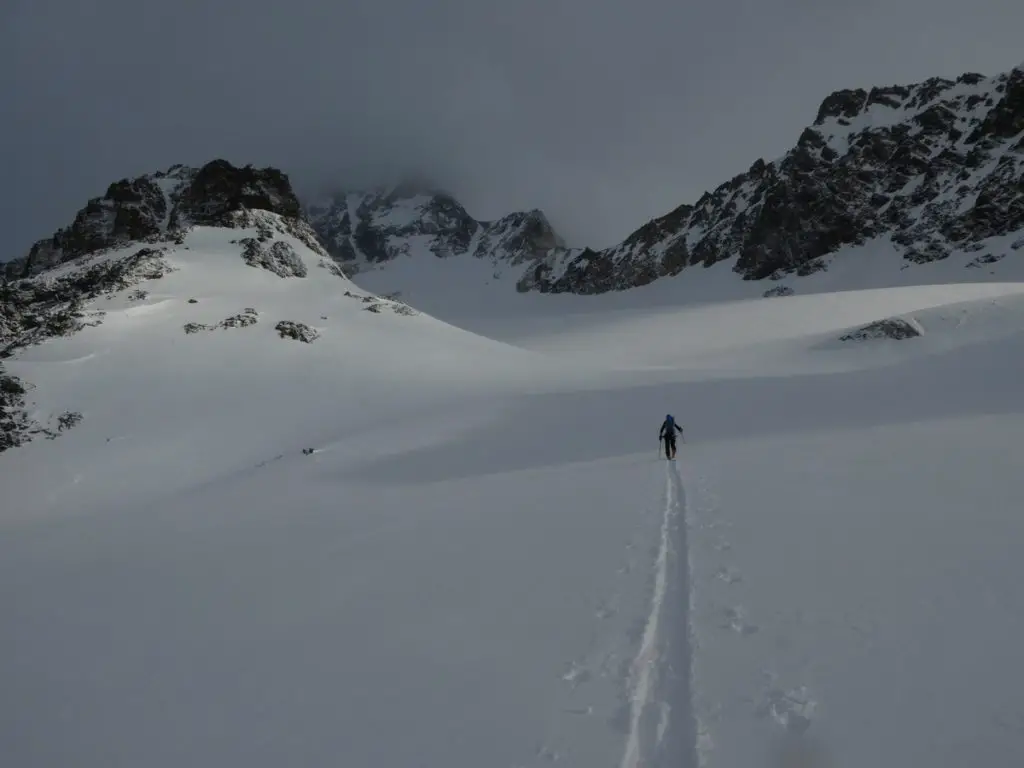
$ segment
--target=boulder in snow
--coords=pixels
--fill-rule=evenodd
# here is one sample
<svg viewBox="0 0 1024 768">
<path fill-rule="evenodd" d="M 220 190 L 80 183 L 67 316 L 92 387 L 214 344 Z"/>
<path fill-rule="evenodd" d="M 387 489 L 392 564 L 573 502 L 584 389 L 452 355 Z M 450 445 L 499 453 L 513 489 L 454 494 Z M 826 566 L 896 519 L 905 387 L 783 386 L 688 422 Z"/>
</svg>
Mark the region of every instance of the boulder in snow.
<svg viewBox="0 0 1024 768">
<path fill-rule="evenodd" d="M 186 334 L 190 334 L 197 333 L 201 331 L 211 331 L 219 329 L 234 328 L 244 328 L 258 323 L 258 312 L 253 308 L 246 308 L 243 312 L 225 319 L 214 325 L 192 322 L 185 324 L 184 329 Z"/>
<path fill-rule="evenodd" d="M 840 341 L 861 341 L 883 339 L 902 340 L 920 336 L 924 333 L 917 323 L 899 318 L 889 318 L 876 321 L 840 337 Z"/>
<path fill-rule="evenodd" d="M 303 323 L 291 321 L 280 321 L 275 327 L 281 338 L 289 338 L 307 343 L 311 343 L 320 336 L 319 332 L 313 328 Z"/>
</svg>

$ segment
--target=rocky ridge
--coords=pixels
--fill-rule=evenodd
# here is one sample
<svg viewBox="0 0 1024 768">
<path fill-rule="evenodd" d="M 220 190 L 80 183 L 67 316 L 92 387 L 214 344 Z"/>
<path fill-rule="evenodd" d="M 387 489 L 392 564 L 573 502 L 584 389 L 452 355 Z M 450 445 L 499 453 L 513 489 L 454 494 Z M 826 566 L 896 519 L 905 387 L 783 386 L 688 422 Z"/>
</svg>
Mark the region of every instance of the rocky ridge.
<svg viewBox="0 0 1024 768">
<path fill-rule="evenodd" d="M 199 168 L 176 165 L 167 170 L 112 183 L 103 196 L 91 199 L 70 224 L 32 246 L 28 254 L 4 265 L 3 276 L 8 280 L 27 278 L 69 261 L 131 243 L 180 242 L 183 235 L 193 226 L 249 227 L 246 212 L 263 211 L 277 214 L 290 232 L 316 251 L 322 251 L 314 233 L 301 216 L 301 207 L 286 175 L 273 168 L 236 167 L 223 160 L 215 160 Z"/>
<path fill-rule="evenodd" d="M 588 294 L 627 289 L 698 266 L 734 259 L 733 270 L 746 280 L 803 276 L 827 268 L 829 257 L 844 246 L 859 245 L 880 237 L 891 241 L 908 264 L 942 260 L 957 252 L 979 252 L 972 266 L 994 262 L 1006 255 L 1006 245 L 986 243 L 987 239 L 1013 234 L 1012 251 L 1024 245 L 1024 65 L 994 78 L 968 72 L 954 80 L 934 78 L 918 84 L 837 91 L 826 98 L 793 149 L 774 162 L 755 161 L 750 168 L 697 200 L 648 222 L 618 246 L 605 250 L 554 250 L 528 268 L 518 284 L 518 290 Z"/>
</svg>

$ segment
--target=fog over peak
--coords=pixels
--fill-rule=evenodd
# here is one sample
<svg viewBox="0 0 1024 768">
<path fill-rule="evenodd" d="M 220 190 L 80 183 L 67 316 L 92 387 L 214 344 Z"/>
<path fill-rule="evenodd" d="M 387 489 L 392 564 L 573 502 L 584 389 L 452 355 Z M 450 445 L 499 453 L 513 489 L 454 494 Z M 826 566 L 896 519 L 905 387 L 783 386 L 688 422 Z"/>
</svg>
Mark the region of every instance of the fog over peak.
<svg viewBox="0 0 1024 768">
<path fill-rule="evenodd" d="M 215 157 L 283 168 L 301 193 L 374 184 L 412 171 L 453 192 L 477 218 L 495 218 L 516 209 L 542 208 L 565 239 L 576 245 L 609 246 L 645 222 L 746 169 L 754 159 L 784 154 L 831 90 L 1009 70 L 1019 59 L 1024 6 L 1010 0 L 900 0 L 851 4 L 828 0 L 702 0 L 698 2 L 559 0 L 490 3 L 467 0 L 267 3 L 263 0 L 165 3 L 107 0 L 99 5 L 57 0 L 14 0 L 0 9 L 0 88 L 5 106 L 1 259 L 21 255 L 33 241 L 66 224 L 86 200 L 117 179 L 184 163 L 199 165 Z"/>
</svg>

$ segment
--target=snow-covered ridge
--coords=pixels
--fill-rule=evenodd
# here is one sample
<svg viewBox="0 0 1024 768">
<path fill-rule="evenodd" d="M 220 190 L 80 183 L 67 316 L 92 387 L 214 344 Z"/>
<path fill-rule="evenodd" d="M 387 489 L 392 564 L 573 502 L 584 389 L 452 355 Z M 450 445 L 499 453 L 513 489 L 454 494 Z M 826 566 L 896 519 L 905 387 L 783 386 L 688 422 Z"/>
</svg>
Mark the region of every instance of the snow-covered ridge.
<svg viewBox="0 0 1024 768">
<path fill-rule="evenodd" d="M 603 251 L 557 251 L 535 264 L 521 279 L 519 289 L 547 292 L 599 293 L 636 287 L 694 266 L 730 261 L 735 272 L 749 280 L 807 275 L 828 268 L 828 257 L 845 246 L 891 240 L 909 265 L 945 259 L 955 253 L 979 253 L 993 263 L 1011 252 L 988 239 L 1019 232 L 1024 243 L 1024 70 L 1020 68 L 991 78 L 969 72 L 954 80 L 936 78 L 914 85 L 838 91 L 824 100 L 813 124 L 804 130 L 794 148 L 774 162 L 760 160 L 692 205 L 684 205 L 644 225 L 620 245 Z"/>
</svg>

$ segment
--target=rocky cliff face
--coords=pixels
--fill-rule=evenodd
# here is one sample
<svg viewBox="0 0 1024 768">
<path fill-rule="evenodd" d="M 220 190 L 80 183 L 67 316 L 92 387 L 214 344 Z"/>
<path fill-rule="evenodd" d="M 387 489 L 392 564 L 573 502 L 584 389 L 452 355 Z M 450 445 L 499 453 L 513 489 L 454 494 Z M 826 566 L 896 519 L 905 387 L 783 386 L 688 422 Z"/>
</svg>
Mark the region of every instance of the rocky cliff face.
<svg viewBox="0 0 1024 768">
<path fill-rule="evenodd" d="M 70 225 L 34 245 L 26 256 L 5 264 L 3 276 L 10 280 L 28 277 L 84 255 L 134 242 L 151 243 L 172 238 L 194 225 L 233 227 L 239 225 L 238 216 L 248 210 L 263 210 L 278 214 L 285 220 L 294 223 L 295 233 L 314 243 L 316 237 L 301 218 L 301 208 L 287 177 L 275 168 L 238 168 L 223 160 L 215 160 L 198 169 L 177 165 L 165 171 L 112 183 L 103 196 L 90 200 Z"/>
<path fill-rule="evenodd" d="M 473 257 L 514 265 L 533 262 L 565 247 L 543 214 L 537 210 L 513 214 L 491 222 L 476 221 L 450 194 L 419 186 L 401 185 L 364 193 L 341 193 L 323 198 L 307 207 L 306 214 L 326 248 L 350 275 L 420 250 L 439 258 L 468 254 Z"/>
<path fill-rule="evenodd" d="M 646 224 L 619 245 L 605 251 L 553 251 L 529 267 L 517 286 L 522 291 L 600 293 L 642 285 L 693 266 L 733 260 L 733 269 L 746 280 L 809 274 L 827 267 L 828 257 L 841 247 L 880 238 L 892 240 L 908 264 L 945 259 L 955 252 L 986 250 L 986 239 L 1024 231 L 1024 65 L 996 78 L 967 73 L 955 80 L 936 78 L 914 85 L 838 91 L 824 100 L 812 125 L 804 130 L 793 149 L 774 162 L 756 161 L 749 169 L 698 199 Z M 994 260 L 1006 255 L 1000 252 L 981 255 Z"/>
</svg>

